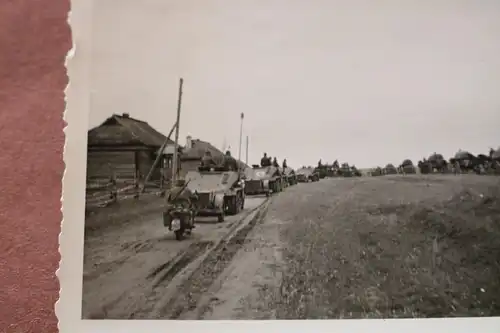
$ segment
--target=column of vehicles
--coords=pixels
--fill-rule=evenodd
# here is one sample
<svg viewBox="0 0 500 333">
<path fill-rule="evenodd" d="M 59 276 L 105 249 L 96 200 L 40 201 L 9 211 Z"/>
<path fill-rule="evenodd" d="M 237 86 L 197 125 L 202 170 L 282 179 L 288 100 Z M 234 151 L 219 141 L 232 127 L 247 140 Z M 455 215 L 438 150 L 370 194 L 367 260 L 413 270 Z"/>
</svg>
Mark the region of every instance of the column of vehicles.
<svg viewBox="0 0 500 333">
<path fill-rule="evenodd" d="M 189 171 L 184 179 L 178 180 L 174 187 L 167 196 L 167 207 L 163 214 L 163 222 L 165 227 L 175 233 L 176 239 L 181 240 L 185 235 L 189 235 L 195 227 L 195 217 L 200 216 L 212 216 L 222 223 L 227 215 L 236 215 L 244 209 L 246 196 L 261 195 L 268 197 L 300 182 L 316 182 L 326 177 L 356 177 L 361 176 L 361 172 L 353 165 L 346 163 L 339 164 L 336 160 L 332 165 L 324 165 L 319 161 L 316 167 L 304 166 L 295 171 L 293 168 L 287 166 L 286 159 L 279 165 L 276 158 L 271 159 L 265 152 L 259 164 L 255 164 L 250 167 L 241 168 L 228 151 L 224 157 L 222 163 L 215 163 L 208 152 L 207 152 L 197 170 Z"/>
<path fill-rule="evenodd" d="M 217 222 L 224 222 L 226 215 L 236 215 L 244 209 L 246 195 L 261 195 L 270 196 L 298 183 L 295 170 L 286 165 L 286 160 L 283 161 L 283 167 L 278 165 L 276 159 L 272 160 L 264 155 L 260 165 L 254 165 L 250 168 L 240 169 L 227 152 L 223 163 L 213 163 L 209 156 L 201 164 L 196 170 L 187 172 L 184 178 L 177 181 L 175 185 L 166 196 L 167 205 L 163 215 L 163 225 L 174 233 L 177 240 L 182 240 L 185 236 L 190 234 L 195 227 L 195 217 L 200 216 L 212 216 L 217 218 Z M 229 159 L 230 163 L 226 163 Z"/>
<path fill-rule="evenodd" d="M 177 240 L 182 240 L 185 235 L 189 235 L 195 227 L 195 217 L 200 216 L 211 216 L 216 217 L 218 222 L 223 222 L 226 215 L 237 215 L 245 206 L 244 178 L 238 164 L 227 151 L 221 163 L 216 163 L 208 151 L 197 170 L 188 171 L 184 178 L 179 180 L 169 192 L 166 199 L 167 206 L 163 214 L 163 222 L 165 227 L 174 232 Z"/>
</svg>

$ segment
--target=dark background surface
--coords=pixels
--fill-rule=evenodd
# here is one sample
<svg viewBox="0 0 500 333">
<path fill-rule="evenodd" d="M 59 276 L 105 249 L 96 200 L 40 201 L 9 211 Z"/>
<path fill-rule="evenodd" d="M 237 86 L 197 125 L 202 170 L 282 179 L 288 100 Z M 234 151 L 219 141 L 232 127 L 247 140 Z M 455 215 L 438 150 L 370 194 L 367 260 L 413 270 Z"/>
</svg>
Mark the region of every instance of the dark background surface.
<svg viewBox="0 0 500 333">
<path fill-rule="evenodd" d="M 57 320 L 54 311 L 54 305 L 58 298 L 59 284 L 55 274 L 59 261 L 58 238 L 62 216 L 60 209 L 61 183 L 64 167 L 62 156 L 64 140 L 63 128 L 64 92 L 68 80 L 64 63 L 67 51 L 71 48 L 70 29 L 67 23 L 67 14 L 70 7 L 69 0 L 1 0 L 0 5 L 0 171 L 1 179 L 0 226 L 0 332 L 57 332 Z"/>
</svg>

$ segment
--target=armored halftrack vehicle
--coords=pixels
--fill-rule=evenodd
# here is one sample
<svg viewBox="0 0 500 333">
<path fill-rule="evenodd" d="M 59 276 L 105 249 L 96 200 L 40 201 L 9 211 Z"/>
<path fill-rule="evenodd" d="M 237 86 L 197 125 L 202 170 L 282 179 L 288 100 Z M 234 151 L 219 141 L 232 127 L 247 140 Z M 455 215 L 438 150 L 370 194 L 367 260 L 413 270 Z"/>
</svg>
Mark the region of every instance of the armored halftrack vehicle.
<svg viewBox="0 0 500 333">
<path fill-rule="evenodd" d="M 300 182 L 312 182 L 319 181 L 320 179 L 318 172 L 315 171 L 314 168 L 308 167 L 303 167 L 296 171 L 297 181 Z"/>
<path fill-rule="evenodd" d="M 490 154 L 490 158 L 494 161 L 500 161 L 500 146 L 499 148 L 495 150 L 493 148 Z"/>
<path fill-rule="evenodd" d="M 382 176 L 382 168 L 378 166 L 378 167 L 375 168 L 371 170 L 371 176 L 374 177 L 378 176 Z"/>
<path fill-rule="evenodd" d="M 284 180 L 287 186 L 292 186 L 296 184 L 297 184 L 297 179 L 296 175 L 295 170 L 289 167 L 285 167 L 282 172 Z"/>
<path fill-rule="evenodd" d="M 314 172 L 318 173 L 319 178 L 322 179 L 326 178 L 328 174 L 328 170 L 326 165 L 320 165 L 322 166 L 317 166 L 314 170 Z"/>
<path fill-rule="evenodd" d="M 245 185 L 237 171 L 230 171 L 226 168 L 220 167 L 211 168 L 199 167 L 197 171 L 189 171 L 184 178 L 189 182 L 187 187 L 192 191 L 197 194 L 198 198 L 196 202 L 196 215 L 201 216 L 217 216 L 219 222 L 223 222 L 226 214 L 232 215 L 236 215 L 244 208 L 245 200 L 245 193 L 244 189 Z"/>
<path fill-rule="evenodd" d="M 384 175 L 393 175 L 398 174 L 398 171 L 396 167 L 392 164 L 387 164 L 384 169 L 383 172 Z"/>
<path fill-rule="evenodd" d="M 339 175 L 343 177 L 352 177 L 353 175 L 352 171 L 348 163 L 342 163 L 341 167 L 339 169 Z"/>
<path fill-rule="evenodd" d="M 351 171 L 354 177 L 362 177 L 362 172 L 353 165 L 352 167 L 351 165 Z"/>
<path fill-rule="evenodd" d="M 413 163 L 410 159 L 405 159 L 400 166 L 400 168 L 403 174 L 416 174 L 417 172 L 416 168 Z"/>
<path fill-rule="evenodd" d="M 252 168 L 247 168 L 245 171 L 245 194 L 252 195 L 265 194 L 267 197 L 273 193 L 281 192 L 283 188 L 283 182 L 280 170 L 274 166 L 270 166 L 262 167 L 258 165 L 253 165 Z"/>
<path fill-rule="evenodd" d="M 430 170 L 431 174 L 435 170 L 440 173 L 445 173 L 448 169 L 448 163 L 442 154 L 433 153 L 427 160 Z"/>
<path fill-rule="evenodd" d="M 454 156 L 453 158 L 450 158 L 450 163 L 454 165 L 459 164 L 457 165 L 461 168 L 460 169 L 469 171 L 474 169 L 479 163 L 480 165 L 479 160 L 478 158 L 467 151 L 459 150 Z"/>
</svg>

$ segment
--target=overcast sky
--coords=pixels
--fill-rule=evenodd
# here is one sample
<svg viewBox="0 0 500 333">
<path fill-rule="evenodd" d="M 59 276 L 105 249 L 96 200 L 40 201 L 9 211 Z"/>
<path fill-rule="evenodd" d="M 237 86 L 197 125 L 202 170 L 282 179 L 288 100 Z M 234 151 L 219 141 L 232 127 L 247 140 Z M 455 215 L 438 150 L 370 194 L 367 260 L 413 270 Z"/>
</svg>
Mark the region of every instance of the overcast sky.
<svg viewBox="0 0 500 333">
<path fill-rule="evenodd" d="M 249 135 L 249 163 L 257 163 L 263 151 L 281 160 L 286 157 L 291 166 L 333 161 L 350 162 L 361 168 L 400 162 L 407 157 L 415 161 L 436 151 L 449 157 L 460 148 L 483 154 L 500 143 L 500 0 L 472 0 L 392 0 L 343 1 L 327 0 L 99 0 L 94 3 L 92 93 L 90 127 L 94 127 L 113 113 L 127 112 L 167 134 L 174 122 L 179 78 L 185 79 L 180 136 L 183 145 L 188 134 L 222 148 L 224 141 L 231 146 L 234 157 L 238 154 L 240 112 L 245 114 L 243 137 Z"/>
</svg>

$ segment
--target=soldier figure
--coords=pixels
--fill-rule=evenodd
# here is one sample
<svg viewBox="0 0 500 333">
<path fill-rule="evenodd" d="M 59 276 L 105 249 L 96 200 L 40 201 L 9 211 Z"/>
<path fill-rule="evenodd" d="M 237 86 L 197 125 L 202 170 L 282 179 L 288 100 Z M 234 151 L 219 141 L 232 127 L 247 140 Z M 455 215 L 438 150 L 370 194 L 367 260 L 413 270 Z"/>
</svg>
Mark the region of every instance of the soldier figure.
<svg viewBox="0 0 500 333">
<path fill-rule="evenodd" d="M 271 161 L 269 157 L 268 158 L 267 153 L 264 153 L 263 157 L 261 159 L 261 167 L 266 167 L 271 166 Z"/>
<path fill-rule="evenodd" d="M 272 165 L 273 164 L 274 167 L 279 168 L 279 164 L 275 156 L 273 159 Z"/>
<path fill-rule="evenodd" d="M 238 170 L 238 163 L 231 155 L 230 150 L 226 151 L 224 158 L 224 166 L 227 170 L 236 171 Z"/>
<path fill-rule="evenodd" d="M 193 229 L 195 228 L 193 216 L 195 215 L 196 203 L 198 196 L 189 189 L 186 185 L 186 181 L 183 179 L 178 179 L 175 184 L 175 186 L 171 189 L 166 197 L 167 199 L 167 207 L 166 211 L 169 212 L 175 205 L 179 205 L 186 209 L 189 209 L 191 212 L 191 217 L 187 221 Z"/>
<path fill-rule="evenodd" d="M 282 165 L 283 169 L 286 169 L 287 167 L 287 161 L 288 160 L 284 159 Z"/>
<path fill-rule="evenodd" d="M 455 159 L 454 168 L 454 173 L 456 174 L 460 174 L 462 173 L 460 164 L 458 158 L 456 161 Z"/>
<path fill-rule="evenodd" d="M 215 161 L 214 161 L 210 151 L 207 150 L 202 158 L 201 165 L 201 166 L 206 167 L 213 167 L 216 165 Z"/>
<path fill-rule="evenodd" d="M 166 196 L 167 200 L 167 204 L 170 206 L 177 204 L 181 205 L 186 208 L 191 208 L 193 203 L 197 196 L 186 186 L 186 181 L 183 179 L 178 179 L 176 182 L 174 187 L 170 190 L 168 195 Z"/>
</svg>

